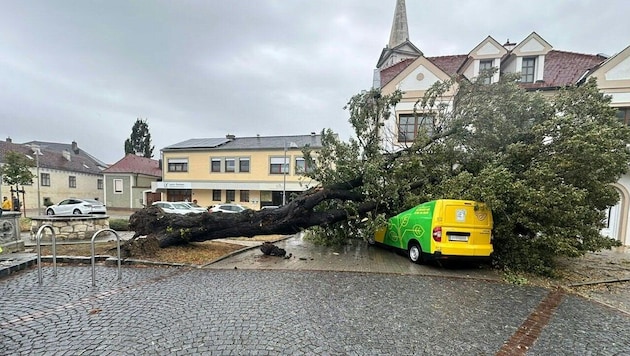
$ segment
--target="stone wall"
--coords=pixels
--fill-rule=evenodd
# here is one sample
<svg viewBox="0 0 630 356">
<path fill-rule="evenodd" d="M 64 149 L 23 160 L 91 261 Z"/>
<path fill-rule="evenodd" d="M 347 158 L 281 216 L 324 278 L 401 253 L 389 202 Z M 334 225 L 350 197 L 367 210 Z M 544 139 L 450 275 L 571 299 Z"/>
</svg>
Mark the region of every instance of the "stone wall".
<svg viewBox="0 0 630 356">
<path fill-rule="evenodd" d="M 90 215 L 78 215 L 56 216 L 42 216 L 31 218 L 31 239 L 35 240 L 37 232 L 42 225 L 50 225 L 55 233 L 56 241 L 71 240 L 91 240 L 92 236 L 99 230 L 109 228 L 109 217 L 105 215 L 100 216 Z M 51 240 L 50 230 L 46 228 L 42 234 L 42 240 Z"/>
<path fill-rule="evenodd" d="M 23 250 L 23 242 L 20 237 L 20 229 L 19 222 L 22 214 L 19 212 L 2 211 L 2 215 L 0 217 L 0 248 L 3 253 L 16 252 Z"/>
</svg>

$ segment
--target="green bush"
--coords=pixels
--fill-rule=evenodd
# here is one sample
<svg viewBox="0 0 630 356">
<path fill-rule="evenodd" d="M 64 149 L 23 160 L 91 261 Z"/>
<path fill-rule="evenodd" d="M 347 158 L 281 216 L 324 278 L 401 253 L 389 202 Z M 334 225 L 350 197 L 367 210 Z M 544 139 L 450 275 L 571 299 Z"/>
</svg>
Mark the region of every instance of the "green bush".
<svg viewBox="0 0 630 356">
<path fill-rule="evenodd" d="M 112 219 L 110 217 L 109 221 L 109 225 L 111 229 L 118 231 L 129 231 L 129 223 L 128 219 L 120 219 L 122 218 Z"/>
</svg>

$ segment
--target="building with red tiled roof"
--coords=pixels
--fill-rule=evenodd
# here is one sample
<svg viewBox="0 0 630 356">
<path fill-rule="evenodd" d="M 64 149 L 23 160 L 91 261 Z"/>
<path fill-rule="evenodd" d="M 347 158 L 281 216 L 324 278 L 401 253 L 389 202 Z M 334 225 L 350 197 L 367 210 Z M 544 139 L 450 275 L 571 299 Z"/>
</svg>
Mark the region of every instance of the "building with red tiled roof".
<svg viewBox="0 0 630 356">
<path fill-rule="evenodd" d="M 429 60 L 438 67 L 445 73 L 450 76 L 456 76 L 460 68 L 466 61 L 468 57 L 467 55 L 448 55 L 450 56 L 427 57 L 428 61 Z"/>
<path fill-rule="evenodd" d="M 545 56 L 544 74 L 541 80 L 535 83 L 522 83 L 521 85 L 528 89 L 532 89 L 555 90 L 562 87 L 576 84 L 590 71 L 598 66 L 608 58 L 598 54 L 596 55 L 570 52 L 555 50 L 551 50 Z"/>
<path fill-rule="evenodd" d="M 160 200 L 160 194 L 155 194 L 151 193 L 151 183 L 160 181 L 162 176 L 160 161 L 132 154 L 127 154 L 126 156 L 103 171 L 104 178 L 105 204 L 111 208 L 136 209 L 149 205 L 154 201 Z"/>
<path fill-rule="evenodd" d="M 475 59 L 471 54 L 430 57 L 423 57 L 431 62 L 449 77 L 462 76 L 470 80 L 479 75 L 483 63 L 492 62 L 490 66 L 498 69 L 498 74 L 523 72 L 523 58 L 527 61 L 534 60 L 531 76 L 523 76 L 521 85 L 528 90 L 556 90 L 562 87 L 577 84 L 588 73 L 603 63 L 608 58 L 600 54 L 586 54 L 550 49 L 543 55 L 538 53 L 534 56 L 517 55 L 509 50 L 506 55 L 500 55 L 500 50 L 496 49 L 497 56 L 493 58 Z M 419 55 L 414 58 L 406 58 L 389 66 L 377 69 L 377 74 L 380 78 L 374 83 L 380 83 L 381 88 L 395 80 L 407 68 L 423 56 Z"/>
<path fill-rule="evenodd" d="M 610 105 L 616 109 L 620 120 L 630 125 L 630 46 L 609 58 L 605 55 L 580 53 L 554 49 L 549 43 L 534 31 L 519 43 L 506 42 L 502 44 L 489 36 L 473 47 L 469 53 L 435 57 L 428 57 L 410 42 L 404 0 L 397 0 L 390 42 L 381 53 L 374 74 L 374 87 L 379 88 L 383 94 L 389 94 L 397 90 L 403 91 L 402 98 L 393 111 L 394 120 L 386 120 L 381 132 L 384 149 L 395 150 L 412 143 L 426 121 L 421 109 L 415 105 L 436 82 L 457 78 L 451 89 L 440 97 L 440 105 L 451 105 L 462 80 L 476 81 L 485 70 L 495 69 L 493 76 L 482 79 L 487 84 L 498 82 L 502 75 L 511 74 L 520 75 L 520 84 L 525 90 L 543 92 L 548 95 L 567 86 L 580 85 L 590 78 L 596 78 L 599 90 L 611 98 Z M 615 186 L 621 201 L 608 212 L 609 226 L 602 230 L 602 234 L 617 238 L 625 245 L 630 245 L 630 175 L 624 175 Z M 392 38 L 399 39 L 392 44 Z"/>
<path fill-rule="evenodd" d="M 19 196 L 22 207 L 28 210 L 42 208 L 48 203 L 52 204 L 71 197 L 80 198 L 103 198 L 103 178 L 102 171 L 103 167 L 100 162 L 84 151 L 79 148 L 76 142 L 67 145 L 34 141 L 24 144 L 13 143 L 11 139 L 7 137 L 6 141 L 0 141 L 0 164 L 4 164 L 7 152 L 16 152 L 22 154 L 30 160 L 32 164 L 31 171 L 34 177 L 32 184 L 21 186 L 17 189 L 25 192 Z M 15 186 L 10 187 L 2 181 L 0 185 L 0 196 L 8 196 L 12 195 L 11 189 L 16 190 Z"/>
</svg>

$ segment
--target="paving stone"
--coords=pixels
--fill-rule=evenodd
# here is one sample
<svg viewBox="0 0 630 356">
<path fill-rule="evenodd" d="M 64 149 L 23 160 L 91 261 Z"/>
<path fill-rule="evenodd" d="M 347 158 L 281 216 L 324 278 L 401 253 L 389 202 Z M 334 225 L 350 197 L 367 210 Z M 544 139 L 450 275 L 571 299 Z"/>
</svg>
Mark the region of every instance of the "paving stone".
<svg viewBox="0 0 630 356">
<path fill-rule="evenodd" d="M 484 281 L 408 275 L 298 271 L 203 270 L 180 268 L 124 268 L 122 281 L 117 281 L 115 268 L 97 267 L 97 287 L 91 287 L 91 267 L 68 266 L 60 268 L 56 279 L 49 277 L 43 286 L 37 284 L 36 270 L 23 271 L 0 282 L 0 338 L 3 342 L 2 354 L 183 354 L 212 354 L 223 355 L 246 354 L 271 355 L 298 354 L 364 355 L 371 354 L 423 354 L 444 355 L 467 354 L 494 355 L 547 295 L 548 291 L 541 288 L 514 286 Z M 630 318 L 625 314 L 578 297 L 566 295 L 529 354 L 572 354 L 586 352 L 604 355 L 623 354 L 630 351 L 626 336 L 630 331 Z"/>
</svg>

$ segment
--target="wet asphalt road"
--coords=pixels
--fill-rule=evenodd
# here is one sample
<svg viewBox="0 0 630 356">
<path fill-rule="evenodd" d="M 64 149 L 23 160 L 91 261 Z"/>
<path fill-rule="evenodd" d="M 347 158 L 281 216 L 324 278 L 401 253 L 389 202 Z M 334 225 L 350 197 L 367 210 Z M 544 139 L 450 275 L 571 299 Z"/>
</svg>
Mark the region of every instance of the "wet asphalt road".
<svg viewBox="0 0 630 356">
<path fill-rule="evenodd" d="M 37 269 L 22 271 L 0 280 L 0 355 L 383 355 L 621 355 L 630 354 L 630 318 L 621 312 L 578 297 L 535 287 L 516 286 L 485 280 L 403 274 L 320 271 L 123 267 L 122 281 L 116 280 L 116 268 L 98 266 L 96 273 L 96 287 L 91 287 L 91 267 L 63 266 L 55 279 L 51 267 L 44 268 L 43 286 L 37 285 Z"/>
</svg>

